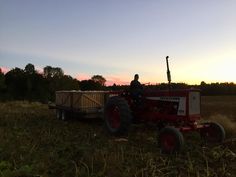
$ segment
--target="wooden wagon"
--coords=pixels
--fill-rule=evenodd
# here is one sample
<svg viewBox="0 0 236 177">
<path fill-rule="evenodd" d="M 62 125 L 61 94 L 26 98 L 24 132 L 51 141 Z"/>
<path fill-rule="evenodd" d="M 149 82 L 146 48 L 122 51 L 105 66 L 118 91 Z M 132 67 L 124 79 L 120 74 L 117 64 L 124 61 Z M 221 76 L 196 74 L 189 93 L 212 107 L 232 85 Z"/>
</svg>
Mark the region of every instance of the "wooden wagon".
<svg viewBox="0 0 236 177">
<path fill-rule="evenodd" d="M 72 114 L 76 113 L 78 115 L 84 118 L 88 118 L 101 117 L 103 114 L 104 106 L 106 102 L 110 95 L 110 92 L 104 91 L 78 91 L 72 90 L 74 91 L 57 91 L 56 94 L 56 100 L 54 105 L 51 105 L 48 107 L 56 109 L 56 114 L 58 119 L 65 120 Z"/>
</svg>

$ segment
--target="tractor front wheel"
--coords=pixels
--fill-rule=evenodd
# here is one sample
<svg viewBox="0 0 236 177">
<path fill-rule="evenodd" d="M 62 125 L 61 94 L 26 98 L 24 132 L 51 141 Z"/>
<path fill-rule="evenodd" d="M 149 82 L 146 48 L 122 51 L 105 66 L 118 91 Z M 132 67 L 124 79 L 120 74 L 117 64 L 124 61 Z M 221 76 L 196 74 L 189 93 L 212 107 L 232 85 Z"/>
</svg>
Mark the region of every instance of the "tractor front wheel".
<svg viewBox="0 0 236 177">
<path fill-rule="evenodd" d="M 169 154 L 180 151 L 182 148 L 184 144 L 184 139 L 182 133 L 177 129 L 173 127 L 169 127 L 169 126 L 164 128 L 160 131 L 159 138 L 159 144 L 162 152 L 165 153 Z"/>
<path fill-rule="evenodd" d="M 127 133 L 131 123 L 132 115 L 131 117 L 131 112 L 129 106 L 124 98 L 118 96 L 114 96 L 109 99 L 105 107 L 104 114 L 105 127 L 106 127 L 109 132 L 110 133 L 114 135 L 122 135 Z"/>
<path fill-rule="evenodd" d="M 219 124 L 214 122 L 209 122 L 211 123 L 205 123 L 206 128 L 203 128 L 200 133 L 201 133 L 201 136 L 206 143 L 222 143 L 224 141 L 225 137 L 225 131 L 223 127 Z"/>
</svg>

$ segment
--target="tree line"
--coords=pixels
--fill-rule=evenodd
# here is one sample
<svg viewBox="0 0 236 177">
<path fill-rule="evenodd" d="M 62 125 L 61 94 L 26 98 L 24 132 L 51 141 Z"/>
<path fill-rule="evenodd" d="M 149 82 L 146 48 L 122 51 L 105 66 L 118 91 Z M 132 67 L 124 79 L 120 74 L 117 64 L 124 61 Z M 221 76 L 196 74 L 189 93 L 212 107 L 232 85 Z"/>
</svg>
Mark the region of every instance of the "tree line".
<svg viewBox="0 0 236 177">
<path fill-rule="evenodd" d="M 39 73 L 35 68 L 33 64 L 29 63 L 25 67 L 24 69 L 18 68 L 14 68 L 4 74 L 0 68 L 0 101 L 13 100 L 24 100 L 46 102 L 50 100 L 53 101 L 55 100 L 55 91 L 62 90 L 125 90 L 129 89 L 129 85 L 119 85 L 105 86 L 106 80 L 103 76 L 99 75 L 94 75 L 89 79 L 80 81 L 68 75 L 65 75 L 63 70 L 58 67 L 47 66 L 43 68 L 43 73 Z M 196 88 L 201 90 L 202 95 L 236 95 L 236 84 L 232 83 L 212 83 L 208 84 L 202 81 L 200 85 L 190 85 L 183 83 L 172 83 L 171 86 L 172 89 L 183 89 Z M 146 85 L 145 88 L 148 89 L 160 90 L 164 90 L 169 88 L 168 84 L 164 83 L 153 85 Z"/>
<path fill-rule="evenodd" d="M 209 96 L 232 95 L 236 95 L 236 84 L 232 82 L 230 83 L 227 82 L 223 83 L 217 83 L 219 82 L 214 83 L 210 83 L 208 84 L 203 81 L 199 84 L 201 85 L 189 85 L 185 83 L 171 83 L 170 87 L 168 83 L 162 83 L 154 85 L 146 85 L 144 86 L 146 90 L 168 90 L 169 88 L 172 90 L 186 89 L 190 89 L 195 88 L 193 89 L 198 89 L 201 91 L 201 95 L 204 96 Z M 115 85 L 115 84 L 112 86 L 108 86 L 109 90 L 125 90 L 129 89 L 129 86 L 125 85 Z"/>
<path fill-rule="evenodd" d="M 106 81 L 104 77 L 100 75 L 94 75 L 91 79 L 85 80 L 80 81 L 68 75 L 65 75 L 63 70 L 58 67 L 47 66 L 43 68 L 43 73 L 39 73 L 35 68 L 33 64 L 29 63 L 22 69 L 17 67 L 12 69 L 5 74 L 0 70 L 0 101 L 11 100 L 24 100 L 35 101 L 46 102 L 50 100 L 55 100 L 55 91 L 62 90 L 103 90 L 105 86 Z"/>
</svg>

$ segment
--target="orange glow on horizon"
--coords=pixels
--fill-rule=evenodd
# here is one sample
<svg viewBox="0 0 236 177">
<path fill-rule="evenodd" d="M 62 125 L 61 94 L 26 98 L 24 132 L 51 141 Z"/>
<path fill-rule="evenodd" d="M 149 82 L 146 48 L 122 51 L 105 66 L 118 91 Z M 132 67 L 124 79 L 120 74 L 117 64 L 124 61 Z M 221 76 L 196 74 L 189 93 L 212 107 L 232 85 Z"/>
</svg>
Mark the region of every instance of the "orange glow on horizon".
<svg viewBox="0 0 236 177">
<path fill-rule="evenodd" d="M 91 75 L 90 77 L 88 74 L 80 73 L 82 74 L 78 74 L 75 78 L 80 81 L 83 80 L 87 80 L 91 79 Z"/>
<path fill-rule="evenodd" d="M 6 74 L 10 69 L 6 67 L 0 67 L 0 68 L 2 72 L 2 73 Z"/>
<path fill-rule="evenodd" d="M 106 83 L 107 86 L 112 86 L 113 84 L 120 85 L 127 85 L 131 82 L 127 81 L 127 79 L 123 79 L 118 77 L 113 76 L 109 76 L 105 79 L 107 80 Z"/>
</svg>

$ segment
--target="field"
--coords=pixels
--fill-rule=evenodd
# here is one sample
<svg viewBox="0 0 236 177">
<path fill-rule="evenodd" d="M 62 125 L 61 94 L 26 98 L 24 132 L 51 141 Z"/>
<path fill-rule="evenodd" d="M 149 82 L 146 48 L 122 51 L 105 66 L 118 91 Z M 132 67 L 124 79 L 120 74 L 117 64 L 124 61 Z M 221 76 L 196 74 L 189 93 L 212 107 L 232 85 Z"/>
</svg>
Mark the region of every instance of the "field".
<svg viewBox="0 0 236 177">
<path fill-rule="evenodd" d="M 105 176 L 110 177 L 194 177 L 231 177 L 236 176 L 236 144 L 235 140 L 236 136 L 236 96 L 220 96 L 218 97 L 202 97 L 202 114 L 204 119 L 210 119 L 222 123 L 226 130 L 227 136 L 225 143 L 213 146 L 205 146 L 202 142 L 198 134 L 193 133 L 185 135 L 186 143 L 184 149 L 181 153 L 172 155 L 161 154 L 156 141 L 158 134 L 155 128 L 151 125 L 135 125 L 127 137 L 120 138 L 110 137 L 104 130 L 102 120 L 94 120 L 86 121 L 72 120 L 65 122 L 56 120 L 54 111 L 47 108 L 47 106 L 39 103 L 19 102 L 12 102 L 0 103 L 0 177 L 101 177 Z"/>
</svg>

